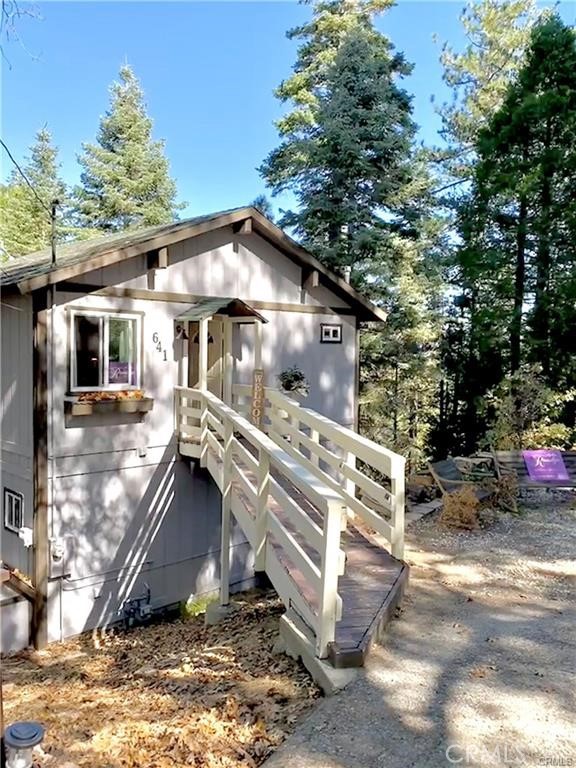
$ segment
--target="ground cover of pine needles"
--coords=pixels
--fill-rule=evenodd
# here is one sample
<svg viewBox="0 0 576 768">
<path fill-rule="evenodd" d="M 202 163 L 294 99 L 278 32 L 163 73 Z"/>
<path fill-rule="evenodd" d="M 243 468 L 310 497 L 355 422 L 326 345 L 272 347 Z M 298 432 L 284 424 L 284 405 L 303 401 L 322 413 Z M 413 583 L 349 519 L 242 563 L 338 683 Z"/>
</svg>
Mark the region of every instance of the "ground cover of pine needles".
<svg viewBox="0 0 576 768">
<path fill-rule="evenodd" d="M 44 724 L 47 733 L 39 763 L 47 768 L 75 766 L 79 768 L 173 768 L 178 765 L 199 768 L 229 768 L 233 766 L 258 766 L 286 738 L 302 715 L 310 709 L 320 693 L 301 665 L 285 656 L 272 654 L 283 607 L 273 594 L 253 593 L 236 598 L 234 612 L 220 624 L 205 628 L 202 616 L 116 633 L 97 641 L 88 634 L 40 652 L 24 652 L 2 659 L 5 722 L 32 718 Z"/>
</svg>

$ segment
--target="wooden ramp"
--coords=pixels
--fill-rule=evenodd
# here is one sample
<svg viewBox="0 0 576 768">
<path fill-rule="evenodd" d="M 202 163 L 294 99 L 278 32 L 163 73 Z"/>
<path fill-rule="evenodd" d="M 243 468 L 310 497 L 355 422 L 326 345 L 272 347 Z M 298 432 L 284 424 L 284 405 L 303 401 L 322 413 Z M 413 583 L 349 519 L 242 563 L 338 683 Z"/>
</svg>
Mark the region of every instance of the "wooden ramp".
<svg viewBox="0 0 576 768">
<path fill-rule="evenodd" d="M 341 618 L 336 624 L 335 641 L 330 644 L 328 658 L 334 667 L 339 668 L 362 666 L 373 642 L 379 639 L 400 603 L 408 580 L 409 568 L 404 562 L 395 558 L 373 540 L 368 531 L 363 531 L 350 521 L 341 538 L 341 546 L 345 554 L 345 566 L 338 582 L 338 591 L 342 601 Z M 271 534 L 270 543 L 278 559 L 290 574 L 295 585 L 313 613 L 318 609 L 316 594 L 310 588 L 309 581 Z M 311 501 L 277 470 L 272 469 L 271 474 L 278 483 L 307 513 L 313 522 L 320 524 L 321 514 Z M 312 561 L 320 565 L 318 553 L 293 525 L 290 518 L 280 504 L 270 496 L 268 506 L 291 533 Z M 219 486 L 222 472 L 222 462 L 213 449 L 209 449 L 207 460 L 210 472 Z M 255 510 L 239 484 L 233 481 L 238 497 L 242 499 L 244 511 L 255 521 Z M 256 479 L 251 468 L 243 464 L 242 469 L 246 478 L 255 483 Z M 246 441 L 241 441 L 247 450 L 254 454 L 254 448 Z M 292 609 L 298 614 L 298 606 L 292 605 Z M 299 616 L 306 625 L 306 616 Z"/>
<path fill-rule="evenodd" d="M 346 555 L 346 570 L 339 580 L 339 592 L 343 599 L 342 618 L 336 625 L 336 639 L 330 650 L 330 660 L 335 667 L 345 667 L 362 666 L 373 642 L 378 640 L 400 604 L 408 578 L 408 566 L 391 555 L 353 526 L 349 527 L 343 536 Z"/>
<path fill-rule="evenodd" d="M 222 494 L 222 511 L 220 604 L 228 605 L 232 518 L 239 523 L 255 554 L 255 571 L 265 573 L 286 607 L 297 648 L 310 658 L 330 662 L 335 667 L 361 666 L 371 645 L 391 619 L 403 593 L 409 571 L 403 560 L 405 458 L 310 410 L 302 407 L 274 389 L 266 388 L 266 424 L 253 425 L 241 413 L 206 390 L 176 388 L 176 416 L 180 454 L 198 459 L 215 480 Z"/>
</svg>

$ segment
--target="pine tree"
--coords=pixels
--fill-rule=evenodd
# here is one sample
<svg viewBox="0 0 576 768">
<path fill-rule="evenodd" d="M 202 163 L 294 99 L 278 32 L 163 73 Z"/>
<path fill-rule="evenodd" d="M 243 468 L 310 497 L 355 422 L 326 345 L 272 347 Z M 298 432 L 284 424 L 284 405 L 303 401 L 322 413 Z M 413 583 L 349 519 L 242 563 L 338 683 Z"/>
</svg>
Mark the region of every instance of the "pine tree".
<svg viewBox="0 0 576 768">
<path fill-rule="evenodd" d="M 435 383 L 438 310 L 434 298 L 438 291 L 438 271 L 434 263 L 441 233 L 431 208 L 430 181 L 423 154 L 413 150 L 415 128 L 411 115 L 411 99 L 401 86 L 401 79 L 412 70 L 403 57 L 373 25 L 374 15 L 392 5 L 388 2 L 337 2 L 315 3 L 311 22 L 290 33 L 303 40 L 292 77 L 279 88 L 278 95 L 294 107 L 278 124 L 282 144 L 265 160 L 260 170 L 275 194 L 287 190 L 296 195 L 298 210 L 286 212 L 280 224 L 291 227 L 306 246 L 327 265 L 336 269 L 352 267 L 352 280 L 390 313 L 387 325 L 363 329 L 361 337 L 361 427 L 366 434 L 411 455 L 417 461 L 425 444 Z"/>
<path fill-rule="evenodd" d="M 514 273 L 511 366 L 511 373 L 516 373 L 521 359 L 522 316 L 528 297 L 533 298 L 533 305 L 528 317 L 527 356 L 542 365 L 544 374 L 552 385 L 565 378 L 567 370 L 576 372 L 576 365 L 572 362 L 573 344 L 567 349 L 562 333 L 554 334 L 554 326 L 567 327 L 566 318 L 574 319 L 576 275 L 576 203 L 574 199 L 576 184 L 576 35 L 558 16 L 546 17 L 533 28 L 525 64 L 509 90 L 503 105 L 480 137 L 479 148 L 480 162 L 477 173 L 478 193 L 491 201 L 484 229 L 502 238 L 508 231 L 513 233 L 515 258 L 510 268 Z"/>
<path fill-rule="evenodd" d="M 273 206 L 271 202 L 268 197 L 264 194 L 259 194 L 249 205 L 255 208 L 260 211 L 263 215 L 272 221 L 274 221 L 274 211 Z"/>
<path fill-rule="evenodd" d="M 34 214 L 30 197 L 30 192 L 24 184 L 8 184 L 0 186 L 0 260 L 3 261 L 23 255 L 40 249 L 47 244 L 38 235 L 38 222 Z"/>
<path fill-rule="evenodd" d="M 576 187 L 576 35 L 556 16 L 545 16 L 533 27 L 524 65 L 510 86 L 501 106 L 478 136 L 475 148 L 477 159 L 470 196 L 460 208 L 460 232 L 464 241 L 457 254 L 458 280 L 463 290 L 467 316 L 466 375 L 469 390 L 459 395 L 466 404 L 463 412 L 464 430 L 478 439 L 487 425 L 478 416 L 478 406 L 507 376 L 515 380 L 528 363 L 537 363 L 548 386 L 570 389 L 576 384 L 575 342 L 572 330 L 576 321 L 576 206 L 573 191 Z"/>
<path fill-rule="evenodd" d="M 440 154 L 447 176 L 444 182 L 469 178 L 475 159 L 475 145 L 479 134 L 502 104 L 509 86 L 516 76 L 524 61 L 532 27 L 542 12 L 538 10 L 536 0 L 471 0 L 464 9 L 460 18 L 468 44 L 461 52 L 457 52 L 445 42 L 440 59 L 444 70 L 444 81 L 452 90 L 452 99 L 438 108 L 443 124 L 441 133 L 449 148 Z"/>
<path fill-rule="evenodd" d="M 397 224 L 390 220 L 399 214 L 403 201 L 402 191 L 410 182 L 409 161 L 415 128 L 411 118 L 410 97 L 395 83 L 396 79 L 411 72 L 401 54 L 394 53 L 388 40 L 363 24 L 359 24 L 344 37 L 332 63 L 325 68 L 323 82 L 314 89 L 315 122 L 293 131 L 266 160 L 260 170 L 275 192 L 289 189 L 295 193 L 300 209 L 284 216 L 282 224 L 293 228 L 303 241 L 319 258 L 332 267 L 359 266 L 382 248 L 387 235 Z M 383 214 L 388 216 L 388 222 L 384 223 Z"/>
<path fill-rule="evenodd" d="M 77 210 L 80 223 L 84 226 L 106 231 L 115 231 L 141 226 L 161 224 L 174 220 L 180 206 L 176 204 L 176 186 L 169 174 L 168 162 L 164 154 L 164 142 L 152 140 L 152 122 L 147 114 L 141 87 L 131 68 L 126 65 L 120 69 L 119 80 L 111 86 L 111 104 L 100 124 L 96 144 L 84 144 L 79 161 L 83 169 L 81 177 L 82 186 L 76 190 Z"/>
<path fill-rule="evenodd" d="M 463 30 L 469 42 L 462 51 L 456 51 L 448 44 L 444 45 L 441 57 L 445 83 L 452 88 L 452 99 L 438 108 L 442 121 L 445 146 L 430 153 L 436 179 L 438 205 L 464 239 L 463 245 L 456 250 L 454 237 L 446 253 L 446 276 L 453 286 L 458 304 L 448 309 L 442 345 L 445 377 L 441 419 L 443 431 L 456 436 L 451 451 L 472 450 L 485 426 L 475 405 L 501 380 L 508 364 L 508 352 L 516 347 L 511 356 L 518 358 L 518 311 L 513 325 L 501 294 L 512 295 L 515 276 L 510 270 L 510 260 L 501 256 L 522 247 L 522 241 L 516 242 L 511 233 L 482 232 L 481 223 L 490 195 L 482 201 L 476 196 L 470 196 L 478 161 L 478 144 L 480 135 L 500 108 L 525 59 L 532 27 L 542 13 L 534 0 L 470 0 L 461 16 Z M 507 335 L 512 332 L 512 344 Z"/>
<path fill-rule="evenodd" d="M 281 138 L 288 139 L 316 123 L 317 93 L 324 83 L 327 69 L 332 65 L 342 43 L 352 31 L 360 27 L 378 36 L 372 25 L 374 18 L 389 8 L 394 4 L 393 0 L 317 0 L 313 4 L 312 20 L 287 32 L 288 39 L 301 41 L 293 74 L 279 86 L 275 93 L 279 101 L 292 104 L 292 109 L 276 123 Z M 311 2 L 311 0 L 301 0 L 301 2 Z"/>
<path fill-rule="evenodd" d="M 0 246 L 5 257 L 21 255 L 47 247 L 50 243 L 52 229 L 50 212 L 52 201 L 59 201 L 56 232 L 58 242 L 66 239 L 70 232 L 68 216 L 68 194 L 66 186 L 59 176 L 58 150 L 53 146 L 50 131 L 45 127 L 37 132 L 34 143 L 30 148 L 30 155 L 23 167 L 24 172 L 36 192 L 36 196 L 15 168 L 11 174 L 8 184 L 3 186 L 1 199 L 2 219 L 0 226 Z"/>
</svg>

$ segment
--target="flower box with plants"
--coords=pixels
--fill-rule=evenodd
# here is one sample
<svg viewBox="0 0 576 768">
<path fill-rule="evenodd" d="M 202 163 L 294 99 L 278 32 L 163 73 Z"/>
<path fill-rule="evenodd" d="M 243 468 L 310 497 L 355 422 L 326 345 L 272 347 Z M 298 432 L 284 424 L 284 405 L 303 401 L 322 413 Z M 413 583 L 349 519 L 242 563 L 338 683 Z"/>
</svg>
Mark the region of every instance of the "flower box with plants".
<svg viewBox="0 0 576 768">
<path fill-rule="evenodd" d="M 277 377 L 279 383 L 282 391 L 286 394 L 293 397 L 298 401 L 308 396 L 310 385 L 304 373 L 296 366 L 291 366 L 280 373 Z"/>
<path fill-rule="evenodd" d="M 65 412 L 70 415 L 79 416 L 108 413 L 144 413 L 152 410 L 154 402 L 153 398 L 146 397 L 142 390 L 118 390 L 114 391 L 103 391 L 85 392 L 65 401 Z"/>
</svg>

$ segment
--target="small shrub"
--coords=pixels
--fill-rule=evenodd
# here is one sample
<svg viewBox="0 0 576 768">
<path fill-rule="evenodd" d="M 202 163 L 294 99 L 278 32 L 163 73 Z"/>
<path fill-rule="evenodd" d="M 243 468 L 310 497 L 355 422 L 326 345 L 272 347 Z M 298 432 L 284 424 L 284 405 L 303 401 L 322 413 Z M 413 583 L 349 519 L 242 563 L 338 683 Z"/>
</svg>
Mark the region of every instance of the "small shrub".
<svg viewBox="0 0 576 768">
<path fill-rule="evenodd" d="M 574 435 L 572 430 L 566 425 L 559 423 L 543 423 L 542 422 L 533 426 L 524 433 L 524 439 L 523 448 L 530 449 L 537 449 L 543 447 L 561 450 L 566 450 L 572 447 Z"/>
<path fill-rule="evenodd" d="M 519 487 L 517 475 L 513 472 L 502 476 L 496 485 L 496 504 L 504 510 L 517 512 L 517 502 L 519 495 Z"/>
<path fill-rule="evenodd" d="M 459 490 L 449 494 L 444 494 L 443 499 L 443 507 L 440 515 L 439 522 L 446 527 L 469 530 L 473 530 L 479 528 L 479 511 L 480 505 L 475 493 L 473 487 L 465 485 Z"/>
<path fill-rule="evenodd" d="M 187 601 L 182 601 L 180 604 L 180 617 L 183 619 L 189 619 L 206 613 L 207 607 L 218 599 L 218 594 L 215 592 L 202 595 L 189 597 Z"/>
<path fill-rule="evenodd" d="M 540 366 L 533 365 L 525 367 L 513 377 L 508 377 L 493 391 L 487 395 L 484 401 L 484 408 L 490 424 L 485 440 L 486 447 L 491 447 L 502 450 L 533 448 L 547 448 L 568 449 L 573 445 L 576 436 L 572 428 L 563 423 L 562 416 L 567 405 L 576 401 L 576 390 L 572 389 L 559 392 L 550 389 L 542 375 Z"/>
</svg>

